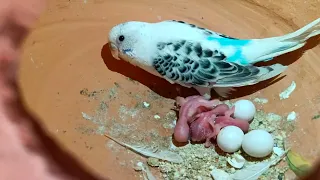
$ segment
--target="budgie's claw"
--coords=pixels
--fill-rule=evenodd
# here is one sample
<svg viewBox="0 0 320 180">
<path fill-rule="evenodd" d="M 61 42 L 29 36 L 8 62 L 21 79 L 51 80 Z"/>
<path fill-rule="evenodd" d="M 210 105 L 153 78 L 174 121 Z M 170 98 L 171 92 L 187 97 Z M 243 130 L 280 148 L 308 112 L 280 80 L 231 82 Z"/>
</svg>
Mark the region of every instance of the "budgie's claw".
<svg viewBox="0 0 320 180">
<path fill-rule="evenodd" d="M 211 99 L 211 95 L 207 94 L 204 94 L 203 96 L 206 100 L 210 100 Z"/>
<path fill-rule="evenodd" d="M 226 98 L 230 95 L 232 91 L 235 91 L 235 88 L 223 87 L 215 87 L 214 89 L 216 93 L 220 96 L 224 98 Z"/>
<path fill-rule="evenodd" d="M 203 87 L 194 87 L 199 93 L 199 94 L 205 98 L 205 99 L 210 100 L 211 98 L 211 88 Z"/>
</svg>

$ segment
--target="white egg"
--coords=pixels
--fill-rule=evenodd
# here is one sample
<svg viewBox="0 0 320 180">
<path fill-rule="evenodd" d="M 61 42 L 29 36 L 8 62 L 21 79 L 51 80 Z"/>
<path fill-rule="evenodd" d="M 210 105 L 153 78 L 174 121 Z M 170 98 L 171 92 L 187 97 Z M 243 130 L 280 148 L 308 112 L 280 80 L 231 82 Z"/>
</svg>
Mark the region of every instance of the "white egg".
<svg viewBox="0 0 320 180">
<path fill-rule="evenodd" d="M 225 152 L 232 153 L 238 151 L 241 147 L 242 142 L 244 135 L 243 131 L 238 127 L 236 126 L 226 126 L 226 127 L 222 129 L 219 133 L 217 137 L 217 143 L 220 149 L 224 151 Z"/>
<path fill-rule="evenodd" d="M 253 157 L 260 158 L 268 156 L 273 151 L 274 141 L 274 140 L 271 134 L 264 130 L 253 130 L 244 135 L 244 137 L 242 143 L 242 149 L 249 155 Z"/>
<path fill-rule="evenodd" d="M 251 101 L 247 100 L 239 100 L 234 104 L 235 108 L 234 117 L 240 119 L 248 121 L 251 121 L 253 119 L 256 112 L 256 110 L 255 106 Z"/>
</svg>

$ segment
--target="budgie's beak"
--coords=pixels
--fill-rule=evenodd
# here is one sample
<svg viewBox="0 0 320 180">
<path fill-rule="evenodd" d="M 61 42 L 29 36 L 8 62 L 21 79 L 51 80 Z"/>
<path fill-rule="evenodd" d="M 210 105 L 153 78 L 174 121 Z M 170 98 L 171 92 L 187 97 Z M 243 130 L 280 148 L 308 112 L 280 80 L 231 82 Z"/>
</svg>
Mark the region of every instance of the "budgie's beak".
<svg viewBox="0 0 320 180">
<path fill-rule="evenodd" d="M 109 47 L 112 55 L 115 59 L 120 60 L 119 55 L 119 51 L 117 47 L 115 46 L 117 45 L 112 44 L 114 43 L 109 42 Z"/>
</svg>

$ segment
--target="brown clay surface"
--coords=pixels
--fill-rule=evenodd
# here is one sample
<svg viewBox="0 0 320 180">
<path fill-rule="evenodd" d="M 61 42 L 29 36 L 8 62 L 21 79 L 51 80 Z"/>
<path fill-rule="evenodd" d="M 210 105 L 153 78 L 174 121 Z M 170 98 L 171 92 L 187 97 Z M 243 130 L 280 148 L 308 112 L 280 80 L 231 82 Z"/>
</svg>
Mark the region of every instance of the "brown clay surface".
<svg viewBox="0 0 320 180">
<path fill-rule="evenodd" d="M 125 150 L 121 149 L 124 153 L 114 153 L 105 143 L 110 141 L 103 136 L 92 133 L 95 129 L 95 124 L 83 119 L 81 112 L 93 112 L 98 102 L 79 94 L 85 87 L 90 91 L 113 88 L 115 81 L 120 87 L 111 108 L 110 116 L 116 117 L 116 121 L 121 121 L 118 111 L 121 104 L 131 108 L 137 103 L 145 101 L 151 103 L 152 107 L 150 111 L 144 111 L 143 119 L 139 119 L 139 130 L 157 129 L 163 135 L 170 136 L 171 132 L 163 128 L 161 122 L 150 121 L 156 113 L 162 117 L 173 107 L 173 98 L 177 95 L 176 86 L 170 85 L 166 82 L 155 78 L 123 62 L 114 60 L 105 46 L 110 28 L 119 23 L 132 20 L 147 21 L 155 22 L 160 20 L 177 19 L 186 21 L 232 36 L 242 38 L 260 38 L 280 35 L 296 30 L 315 19 L 319 17 L 320 0 L 299 1 L 285 0 L 280 1 L 270 0 L 256 0 L 240 1 L 228 0 L 174 1 L 164 0 L 160 1 L 142 0 L 95 0 L 59 1 L 51 0 L 47 10 L 26 42 L 23 58 L 20 70 L 20 80 L 26 101 L 30 108 L 43 119 L 43 124 L 64 147 L 71 151 L 89 168 L 96 172 L 116 180 L 125 179 L 139 179 L 138 174 L 132 168 L 129 162 L 131 156 Z M 299 115 L 297 121 L 298 127 L 290 138 L 295 150 L 312 161 L 319 156 L 320 144 L 320 120 L 311 120 L 313 116 L 320 113 L 320 95 L 319 91 L 320 83 L 320 46 L 315 47 L 315 38 L 304 50 L 313 47 L 301 56 L 301 52 L 296 52 L 285 55 L 276 59 L 285 64 L 290 64 L 284 78 L 278 82 L 261 90 L 259 86 L 242 89 L 243 94 L 250 94 L 251 89 L 260 90 L 249 97 L 261 97 L 269 99 L 269 103 L 264 106 L 264 110 L 280 114 L 284 114 L 294 111 Z M 294 79 L 298 86 L 289 99 L 279 101 L 279 93 L 289 86 Z M 152 90 L 163 98 L 156 101 L 151 96 Z M 127 80 L 126 76 L 141 82 L 135 83 Z M 127 123 L 134 122 L 136 118 L 130 118 Z M 196 92 L 190 89 L 186 94 L 191 94 Z M 134 98 L 132 94 L 137 95 L 140 99 Z"/>
</svg>

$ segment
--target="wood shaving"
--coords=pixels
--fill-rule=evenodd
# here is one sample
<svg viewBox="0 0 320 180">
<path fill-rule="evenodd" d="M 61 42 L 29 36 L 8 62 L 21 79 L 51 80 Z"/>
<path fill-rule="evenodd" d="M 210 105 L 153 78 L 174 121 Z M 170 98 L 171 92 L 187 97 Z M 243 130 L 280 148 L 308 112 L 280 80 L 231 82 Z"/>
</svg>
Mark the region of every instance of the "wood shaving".
<svg viewBox="0 0 320 180">
<path fill-rule="evenodd" d="M 280 100 L 286 99 L 290 97 L 291 93 L 295 90 L 296 86 L 296 84 L 293 80 L 291 84 L 286 90 L 285 90 L 279 94 Z"/>
</svg>

